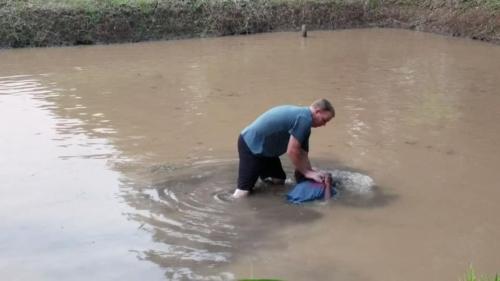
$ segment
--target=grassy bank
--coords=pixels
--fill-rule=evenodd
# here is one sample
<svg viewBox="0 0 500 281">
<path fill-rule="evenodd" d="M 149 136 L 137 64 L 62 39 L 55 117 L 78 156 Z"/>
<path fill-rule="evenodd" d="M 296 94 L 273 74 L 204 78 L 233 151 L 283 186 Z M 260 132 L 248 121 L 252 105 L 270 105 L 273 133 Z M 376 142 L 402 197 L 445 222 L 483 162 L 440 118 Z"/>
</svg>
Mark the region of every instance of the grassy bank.
<svg viewBox="0 0 500 281">
<path fill-rule="evenodd" d="M 495 276 L 487 276 L 483 275 L 481 276 L 476 273 L 475 269 L 471 265 L 467 271 L 464 278 L 459 280 L 462 281 L 500 281 L 500 277 L 497 273 Z"/>
<path fill-rule="evenodd" d="M 373 26 L 406 28 L 467 37 L 498 43 L 500 43 L 500 0 L 432 0 L 426 1 L 396 0 L 0 0 L 0 47 L 48 46 L 124 42 L 181 38 L 197 36 L 214 36 L 279 31 L 298 30 L 301 24 L 307 24 L 310 29 L 332 29 Z"/>
</svg>

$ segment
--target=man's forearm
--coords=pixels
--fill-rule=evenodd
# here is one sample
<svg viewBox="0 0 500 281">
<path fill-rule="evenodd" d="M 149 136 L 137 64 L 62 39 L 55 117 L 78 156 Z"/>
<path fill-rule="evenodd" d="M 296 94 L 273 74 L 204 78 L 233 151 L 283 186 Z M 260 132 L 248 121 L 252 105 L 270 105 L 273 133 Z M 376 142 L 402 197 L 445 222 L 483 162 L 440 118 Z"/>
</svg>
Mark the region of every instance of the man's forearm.
<svg viewBox="0 0 500 281">
<path fill-rule="evenodd" d="M 297 170 L 301 173 L 307 178 L 312 179 L 317 182 L 322 182 L 322 175 L 318 172 L 313 170 L 308 156 L 308 152 L 303 149 L 299 141 L 292 136 L 291 135 L 287 150 L 287 154 L 289 155 L 291 161 Z"/>
<path fill-rule="evenodd" d="M 295 149 L 288 152 L 289 157 L 292 163 L 299 172 L 306 176 L 308 172 L 312 171 L 312 169 L 308 156 L 307 152 L 301 149 Z"/>
</svg>

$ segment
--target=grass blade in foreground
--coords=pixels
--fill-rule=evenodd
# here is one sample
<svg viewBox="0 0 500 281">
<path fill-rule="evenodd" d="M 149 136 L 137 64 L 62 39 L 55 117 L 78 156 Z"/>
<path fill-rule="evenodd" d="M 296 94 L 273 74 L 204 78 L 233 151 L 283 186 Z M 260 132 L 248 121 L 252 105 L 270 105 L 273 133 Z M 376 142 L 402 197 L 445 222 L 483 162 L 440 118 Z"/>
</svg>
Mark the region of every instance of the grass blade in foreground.
<svg viewBox="0 0 500 281">
<path fill-rule="evenodd" d="M 485 276 L 478 276 L 475 271 L 473 267 L 471 265 L 466 273 L 465 277 L 466 278 L 462 280 L 462 279 L 459 281 L 500 281 L 500 277 L 497 273 L 493 279 L 493 277 Z"/>
</svg>

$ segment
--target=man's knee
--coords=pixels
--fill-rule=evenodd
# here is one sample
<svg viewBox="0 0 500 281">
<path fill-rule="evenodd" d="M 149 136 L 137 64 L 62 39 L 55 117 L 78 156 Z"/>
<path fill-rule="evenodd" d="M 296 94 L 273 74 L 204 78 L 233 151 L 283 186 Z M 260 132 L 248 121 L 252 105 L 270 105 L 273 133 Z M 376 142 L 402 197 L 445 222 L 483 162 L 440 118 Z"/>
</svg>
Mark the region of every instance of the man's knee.
<svg viewBox="0 0 500 281">
<path fill-rule="evenodd" d="M 285 183 L 286 177 L 275 178 L 273 177 L 268 177 L 261 180 L 265 181 L 264 182 L 275 185 L 283 185 Z"/>
</svg>

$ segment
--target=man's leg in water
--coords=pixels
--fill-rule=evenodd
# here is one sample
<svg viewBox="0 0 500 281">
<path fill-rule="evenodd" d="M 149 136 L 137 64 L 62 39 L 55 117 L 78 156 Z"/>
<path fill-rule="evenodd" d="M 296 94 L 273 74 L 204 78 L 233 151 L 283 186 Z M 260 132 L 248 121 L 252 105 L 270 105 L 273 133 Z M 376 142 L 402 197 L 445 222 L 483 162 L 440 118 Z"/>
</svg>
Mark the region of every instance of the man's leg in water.
<svg viewBox="0 0 500 281">
<path fill-rule="evenodd" d="M 240 134 L 238 141 L 239 163 L 237 188 L 233 195 L 234 198 L 238 198 L 247 196 L 254 186 L 258 178 L 260 173 L 261 165 L 259 158 L 253 155 L 244 141 Z"/>
<path fill-rule="evenodd" d="M 263 165 L 260 177 L 263 181 L 269 181 L 273 184 L 284 184 L 284 183 L 286 179 L 286 174 L 283 169 L 279 157 L 267 157 L 263 159 Z"/>
</svg>

